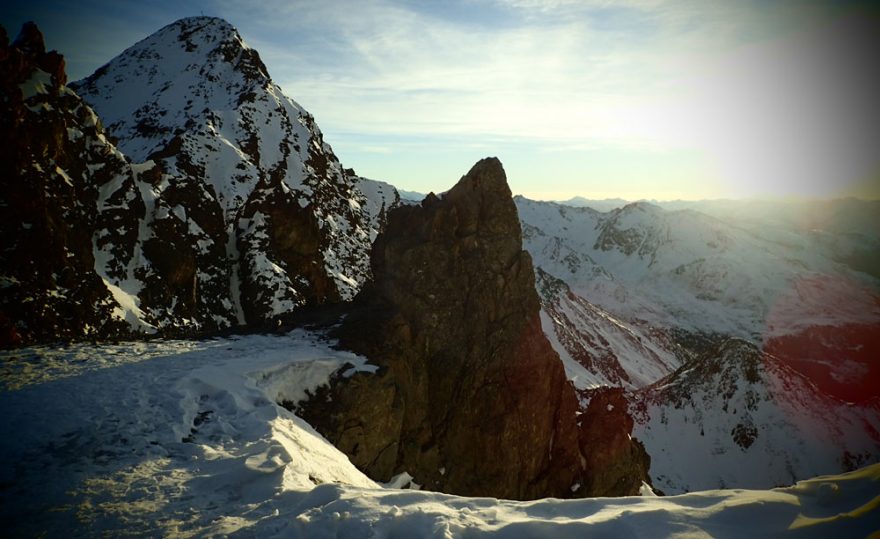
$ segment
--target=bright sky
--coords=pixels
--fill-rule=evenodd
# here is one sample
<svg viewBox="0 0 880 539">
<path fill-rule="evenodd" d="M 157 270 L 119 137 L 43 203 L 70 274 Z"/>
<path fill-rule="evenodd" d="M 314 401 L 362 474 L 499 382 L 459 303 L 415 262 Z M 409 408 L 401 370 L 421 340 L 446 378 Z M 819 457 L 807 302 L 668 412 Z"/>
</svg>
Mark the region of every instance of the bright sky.
<svg viewBox="0 0 880 539">
<path fill-rule="evenodd" d="M 3 7 L 0 21 L 13 36 L 24 20 L 35 20 L 45 34 L 48 46 L 66 55 L 71 81 L 87 75 L 131 44 L 180 17 L 203 14 L 223 17 L 237 27 L 246 41 L 259 51 L 275 82 L 314 115 L 343 164 L 365 176 L 388 181 L 401 188 L 423 192 L 447 190 L 479 158 L 495 154 L 504 163 L 513 191 L 537 199 L 565 199 L 573 196 L 671 199 L 675 198 L 880 196 L 880 60 L 880 10 L 858 2 L 803 0 L 488 0 L 408 1 L 404 0 L 208 1 L 29 1 Z"/>
</svg>

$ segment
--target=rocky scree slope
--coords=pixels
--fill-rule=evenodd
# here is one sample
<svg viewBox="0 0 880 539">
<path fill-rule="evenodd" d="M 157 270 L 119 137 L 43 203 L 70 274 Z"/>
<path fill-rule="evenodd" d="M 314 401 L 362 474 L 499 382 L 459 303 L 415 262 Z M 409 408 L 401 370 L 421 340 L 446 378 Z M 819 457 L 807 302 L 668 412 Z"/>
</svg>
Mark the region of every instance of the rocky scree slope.
<svg viewBox="0 0 880 539">
<path fill-rule="evenodd" d="M 459 494 L 524 499 L 552 496 L 557 497 L 636 494 L 647 476 L 649 460 L 641 445 L 629 438 L 629 425 L 617 416 L 626 413 L 623 395 L 607 395 L 605 404 L 578 417 L 578 400 L 559 360 L 541 330 L 531 259 L 522 248 L 517 212 L 500 162 L 493 158 L 481 160 L 442 198 L 429 194 L 420 205 L 400 207 L 389 212 L 387 226 L 374 245 L 371 261 L 374 279 L 356 300 L 357 309 L 345 319 L 338 333 L 341 345 L 364 355 L 380 367 L 378 374 L 342 375 L 297 408 L 298 413 L 351 458 L 352 462 L 373 478 L 384 481 L 404 471 L 429 489 Z"/>
<path fill-rule="evenodd" d="M 14 159 L 4 159 L 11 188 L 3 194 L 27 215 L 7 214 L 11 229 L 31 226 L 33 232 L 4 240 L 20 247 L 6 248 L 4 326 L 12 342 L 132 333 L 197 334 L 244 324 L 256 327 L 274 322 L 300 306 L 351 299 L 369 277 L 368 253 L 386 211 L 399 202 L 393 186 L 366 180 L 342 168 L 311 116 L 283 94 L 271 80 L 256 51 L 246 46 L 234 28 L 220 19 L 199 17 L 176 21 L 122 53 L 90 77 L 72 86 L 106 118 L 107 134 L 93 111 L 63 84 L 63 64 L 50 64 L 51 80 L 32 53 L 7 53 L 4 83 L 20 100 L 5 104 L 18 110 L 4 127 L 5 137 L 18 138 Z M 23 239 L 44 229 L 67 240 L 44 240 L 46 245 L 67 241 L 56 258 L 27 260 Z M 55 215 L 45 227 L 32 222 L 47 198 L 55 199 Z M 46 306 L 26 314 L 14 305 L 36 301 Z M 67 277 L 72 260 L 78 260 L 77 277 Z M 41 282 L 20 280 L 36 270 Z M 23 68 L 17 58 L 28 58 L 32 68 Z"/>
</svg>

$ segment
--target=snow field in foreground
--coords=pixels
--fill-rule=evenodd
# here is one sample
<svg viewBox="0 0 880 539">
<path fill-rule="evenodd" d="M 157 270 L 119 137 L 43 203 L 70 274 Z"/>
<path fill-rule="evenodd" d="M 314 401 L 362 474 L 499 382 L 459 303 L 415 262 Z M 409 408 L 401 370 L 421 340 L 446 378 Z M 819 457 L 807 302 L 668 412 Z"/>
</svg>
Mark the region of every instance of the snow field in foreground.
<svg viewBox="0 0 880 539">
<path fill-rule="evenodd" d="M 353 467 L 349 460 L 300 419 L 275 404 L 279 400 L 298 400 L 340 368 L 373 369 L 362 357 L 333 349 L 318 335 L 298 329 L 284 336 L 253 335 L 201 341 L 159 341 L 105 345 L 44 346 L 2 352 L 0 403 L 0 463 L 0 526 L 9 534 L 59 536 L 140 533 L 150 535 L 296 537 L 504 537 L 663 536 L 716 537 L 720 536 L 865 537 L 880 529 L 880 464 L 852 474 L 802 481 L 794 487 L 764 491 L 729 490 L 701 492 L 678 496 L 521 502 L 382 488 Z"/>
</svg>

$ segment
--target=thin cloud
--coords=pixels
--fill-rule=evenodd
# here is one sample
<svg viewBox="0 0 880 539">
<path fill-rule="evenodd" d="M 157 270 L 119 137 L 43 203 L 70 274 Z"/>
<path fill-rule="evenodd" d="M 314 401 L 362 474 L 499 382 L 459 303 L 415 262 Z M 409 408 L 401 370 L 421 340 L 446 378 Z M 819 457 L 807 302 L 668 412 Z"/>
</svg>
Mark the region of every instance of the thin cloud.
<svg viewBox="0 0 880 539">
<path fill-rule="evenodd" d="M 359 9 L 357 18 L 344 13 L 335 18 L 327 11 L 323 35 L 331 34 L 346 52 L 323 67 L 315 65 L 305 74 L 300 66 L 274 71 L 276 79 L 321 118 L 324 126 L 361 130 L 365 133 L 496 135 L 542 139 L 603 139 L 612 144 L 644 136 L 632 128 L 631 115 L 620 117 L 611 112 L 646 108 L 644 104 L 634 102 L 638 95 L 648 95 L 664 81 L 663 51 L 623 50 L 595 27 L 595 21 L 574 16 L 550 25 L 529 25 L 474 33 L 449 22 L 437 21 L 420 13 L 385 3 L 368 3 Z M 281 60 L 277 47 L 268 49 Z M 316 20 L 313 12 L 307 23 Z"/>
</svg>

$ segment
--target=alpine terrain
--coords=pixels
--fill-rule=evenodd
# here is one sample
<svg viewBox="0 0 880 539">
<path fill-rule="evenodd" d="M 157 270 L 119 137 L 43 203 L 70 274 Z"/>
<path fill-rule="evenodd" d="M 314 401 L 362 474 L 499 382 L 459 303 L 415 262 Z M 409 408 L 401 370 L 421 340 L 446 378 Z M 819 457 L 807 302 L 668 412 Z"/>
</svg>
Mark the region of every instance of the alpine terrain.
<svg viewBox="0 0 880 539">
<path fill-rule="evenodd" d="M 852 200 L 816 206 L 808 223 L 795 212 L 754 213 L 732 203 L 666 204 L 605 202 L 600 209 L 515 198 L 499 158 L 480 159 L 449 191 L 408 201 L 389 183 L 365 179 L 341 164 L 310 114 L 282 92 L 255 50 L 223 19 L 200 16 L 178 20 L 128 48 L 85 79 L 68 84 L 63 55 L 47 50 L 38 26 L 28 22 L 14 40 L 0 27 L 0 403 L 0 528 L 9 536 L 469 537 L 698 536 L 866 537 L 880 529 L 880 370 L 880 280 L 875 205 Z"/>
</svg>

